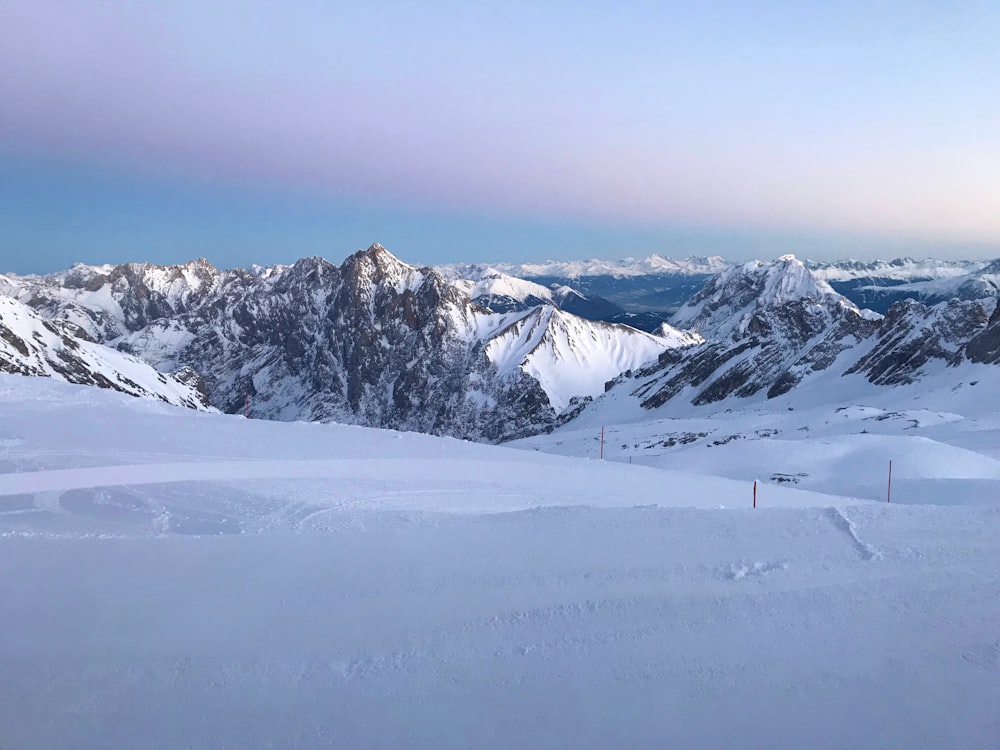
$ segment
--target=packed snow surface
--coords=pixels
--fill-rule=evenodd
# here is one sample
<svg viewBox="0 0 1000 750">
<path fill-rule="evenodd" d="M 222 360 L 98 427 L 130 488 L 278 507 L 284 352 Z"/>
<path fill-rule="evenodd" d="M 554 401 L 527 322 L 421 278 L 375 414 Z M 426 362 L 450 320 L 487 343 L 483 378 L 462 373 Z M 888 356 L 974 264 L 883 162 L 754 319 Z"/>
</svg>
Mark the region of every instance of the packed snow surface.
<svg viewBox="0 0 1000 750">
<path fill-rule="evenodd" d="M 818 479 L 807 490 L 761 476 L 756 511 L 746 473 L 764 455 L 740 450 L 752 440 L 681 446 L 689 458 L 724 450 L 744 467 L 716 477 L 717 468 L 691 461 L 695 473 L 636 465 L 609 429 L 601 462 L 597 430 L 560 432 L 515 449 L 339 425 L 265 422 L 198 412 L 45 379 L 1 376 L 0 395 L 0 747 L 117 748 L 371 748 L 848 747 L 995 748 L 1000 732 L 1000 499 L 982 493 L 963 505 L 964 484 L 943 503 L 894 504 L 836 494 L 837 482 Z M 997 415 L 962 413 L 969 401 L 957 398 L 904 412 L 860 403 L 829 414 L 811 450 L 799 451 L 810 472 L 834 472 L 860 440 L 908 440 L 923 469 L 908 480 L 996 482 Z M 781 429 L 824 415 L 816 412 L 721 414 L 718 430 Z M 651 437 L 665 426 L 615 426 Z M 694 415 L 682 429 L 703 432 Z M 559 457 L 533 448 L 580 454 Z"/>
</svg>

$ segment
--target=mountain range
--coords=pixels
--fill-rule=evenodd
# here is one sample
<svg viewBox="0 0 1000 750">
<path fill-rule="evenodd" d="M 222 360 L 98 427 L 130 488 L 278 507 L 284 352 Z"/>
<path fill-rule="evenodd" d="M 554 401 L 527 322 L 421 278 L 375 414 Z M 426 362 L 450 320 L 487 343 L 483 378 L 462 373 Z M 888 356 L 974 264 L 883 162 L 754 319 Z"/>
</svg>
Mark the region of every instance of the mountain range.
<svg viewBox="0 0 1000 750">
<path fill-rule="evenodd" d="M 0 276 L 0 371 L 61 377 L 200 408 L 212 407 L 268 419 L 336 421 L 498 442 L 550 430 L 574 419 L 601 401 L 629 402 L 638 419 L 677 402 L 697 407 L 733 399 L 770 398 L 792 391 L 820 373 L 854 379 L 873 389 L 918 381 L 933 368 L 1000 361 L 1000 314 L 997 310 L 996 264 L 977 262 L 804 263 L 789 255 L 773 261 L 729 264 L 717 258 L 670 261 L 657 257 L 612 263 L 413 267 L 376 244 L 336 265 L 318 257 L 283 267 L 221 270 L 202 260 L 176 266 L 136 263 L 113 266 L 79 266 L 47 276 Z M 605 319 L 640 314 L 652 295 L 672 303 L 647 320 L 646 331 Z"/>
<path fill-rule="evenodd" d="M 549 304 L 516 312 L 496 312 L 473 302 L 464 286 L 447 282 L 436 270 L 407 265 L 376 244 L 336 265 L 320 258 L 306 258 L 288 267 L 220 270 L 203 261 L 168 267 L 140 264 L 113 266 L 77 266 L 65 272 L 41 277 L 6 277 L 0 290 L 47 318 L 68 321 L 85 337 L 141 359 L 166 372 L 190 367 L 200 373 L 211 404 L 226 412 L 241 412 L 249 401 L 252 416 L 284 420 L 328 420 L 494 441 L 547 429 L 571 417 L 586 399 L 602 392 L 606 381 L 694 338 L 685 335 L 655 336 L 629 327 L 581 319 Z"/>
</svg>

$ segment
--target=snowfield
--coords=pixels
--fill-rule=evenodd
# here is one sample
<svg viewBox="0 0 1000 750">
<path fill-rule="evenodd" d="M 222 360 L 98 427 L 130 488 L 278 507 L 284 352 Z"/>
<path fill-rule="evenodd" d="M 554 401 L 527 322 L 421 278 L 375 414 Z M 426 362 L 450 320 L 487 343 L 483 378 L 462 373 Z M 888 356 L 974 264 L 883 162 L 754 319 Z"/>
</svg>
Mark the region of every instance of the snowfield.
<svg viewBox="0 0 1000 750">
<path fill-rule="evenodd" d="M 1000 416 L 985 409 L 997 383 L 988 379 L 910 403 L 907 389 L 891 389 L 897 402 L 815 401 L 675 414 L 607 427 L 604 461 L 597 460 L 600 420 L 617 412 L 600 402 L 584 423 L 507 448 L 350 426 L 268 422 L 189 410 L 47 379 L 0 375 L 0 748 L 368 748 L 851 747 L 996 748 L 1000 723 Z M 890 457 L 899 463 L 899 504 L 885 504 L 880 465 Z M 757 510 L 751 508 L 754 478 L 759 479 Z"/>
</svg>

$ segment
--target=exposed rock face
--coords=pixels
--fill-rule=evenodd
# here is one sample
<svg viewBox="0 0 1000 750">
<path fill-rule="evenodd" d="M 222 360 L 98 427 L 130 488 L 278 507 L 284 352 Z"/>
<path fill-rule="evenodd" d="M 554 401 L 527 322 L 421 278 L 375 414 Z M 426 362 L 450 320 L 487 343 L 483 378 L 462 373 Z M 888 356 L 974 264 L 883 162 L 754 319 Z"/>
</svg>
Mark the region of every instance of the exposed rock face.
<svg viewBox="0 0 1000 750">
<path fill-rule="evenodd" d="M 137 396 L 154 398 L 177 405 L 198 409 L 208 408 L 207 401 L 189 376 L 176 377 L 160 373 L 144 362 L 90 341 L 80 327 L 67 321 L 43 319 L 38 313 L 10 297 L 0 294 L 0 372 L 30 376 L 53 377 L 73 383 L 98 386 Z"/>
<path fill-rule="evenodd" d="M 690 388 L 690 400 L 696 405 L 712 403 L 731 397 L 747 397 L 764 390 L 770 398 L 792 390 L 807 374 L 829 368 L 841 353 L 872 334 L 877 324 L 815 277 L 795 258 L 786 256 L 771 264 L 751 263 L 728 269 L 713 279 L 680 310 L 674 320 L 683 326 L 699 329 L 710 341 L 678 358 L 669 357 L 638 374 L 648 378 L 634 392 L 644 408 L 656 408 Z"/>
<path fill-rule="evenodd" d="M 962 349 L 971 338 L 986 326 L 987 316 L 981 304 L 971 301 L 953 300 L 930 307 L 915 301 L 897 302 L 890 307 L 878 331 L 877 342 L 872 350 L 847 370 L 847 374 L 864 373 L 872 383 L 883 385 L 895 385 L 915 382 L 924 372 L 925 366 L 934 359 L 954 364 L 961 355 Z"/>
<path fill-rule="evenodd" d="M 336 266 L 320 258 L 303 259 L 291 266 L 256 271 L 219 271 L 202 262 L 173 267 L 141 265 L 93 269 L 78 267 L 60 276 L 21 281 L 21 295 L 48 314 L 71 316 L 95 336 L 169 371 L 188 366 L 200 373 L 212 403 L 227 412 L 241 412 L 248 394 L 253 416 L 278 419 L 333 420 L 477 439 L 501 440 L 549 428 L 570 417 L 587 397 L 599 394 L 605 380 L 674 346 L 673 342 L 625 327 L 585 321 L 549 307 L 498 315 L 473 304 L 467 293 L 428 268 L 418 269 L 401 262 L 377 244 Z M 537 338 L 524 338 L 518 325 L 531 316 Z M 518 356 L 495 356 L 500 349 Z M 580 388 L 567 393 L 567 382 Z"/>
<path fill-rule="evenodd" d="M 754 337 L 772 327 L 765 318 L 770 312 L 779 310 L 787 304 L 800 304 L 799 312 L 787 310 L 786 317 L 792 320 L 806 310 L 806 305 L 836 313 L 839 308 L 858 314 L 857 307 L 815 276 L 794 256 L 786 255 L 771 263 L 756 261 L 728 268 L 710 279 L 703 288 L 678 310 L 671 320 L 673 326 L 697 331 L 707 339 L 736 341 L 748 336 Z M 796 325 L 789 327 L 779 323 L 773 329 L 793 331 Z"/>
<path fill-rule="evenodd" d="M 276 419 L 332 420 L 498 442 L 552 428 L 573 418 L 608 389 L 612 399 L 623 390 L 650 410 L 677 398 L 700 406 L 729 399 L 786 394 L 816 372 L 855 375 L 884 386 L 915 382 L 933 362 L 1000 362 L 1000 311 L 988 321 L 981 302 L 953 300 L 931 307 L 911 301 L 894 305 L 885 318 L 859 309 L 790 255 L 773 262 L 725 266 L 679 310 L 673 321 L 700 333 L 662 325 L 655 336 L 624 326 L 585 320 L 559 308 L 577 295 L 571 288 L 548 288 L 492 271 L 478 280 L 448 280 L 432 269 L 408 266 L 377 244 L 336 266 L 320 258 L 303 259 L 291 266 L 249 270 L 218 270 L 203 261 L 168 267 L 139 264 L 97 268 L 81 266 L 49 277 L 0 277 L 0 292 L 15 296 L 51 319 L 37 318 L 57 355 L 46 367 L 61 367 L 79 382 L 108 379 L 104 371 L 58 364 L 89 338 L 142 358 L 172 375 L 169 383 L 228 412 L 242 412 L 248 395 L 253 416 Z M 31 340 L 0 330 L 0 346 L 6 346 L 9 370 L 24 371 Z M 473 292 L 480 301 L 507 312 L 486 309 L 469 296 Z M 546 302 L 524 310 L 530 300 Z"/>
<path fill-rule="evenodd" d="M 987 326 L 971 338 L 966 346 L 964 351 L 969 360 L 979 363 L 1000 364 L 1000 301 L 987 321 Z"/>
</svg>

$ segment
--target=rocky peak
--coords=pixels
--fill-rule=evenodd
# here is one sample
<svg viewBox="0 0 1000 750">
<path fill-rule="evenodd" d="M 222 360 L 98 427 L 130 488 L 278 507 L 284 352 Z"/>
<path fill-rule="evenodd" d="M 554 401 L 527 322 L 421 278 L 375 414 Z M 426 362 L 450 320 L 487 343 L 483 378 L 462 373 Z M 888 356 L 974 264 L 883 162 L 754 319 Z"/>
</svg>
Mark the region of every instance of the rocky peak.
<svg viewBox="0 0 1000 750">
<path fill-rule="evenodd" d="M 791 303 L 803 309 L 808 306 L 820 306 L 830 311 L 848 310 L 860 315 L 855 305 L 837 293 L 793 255 L 785 255 L 769 263 L 755 261 L 728 268 L 711 278 L 669 321 L 674 327 L 698 331 L 705 339 L 738 340 L 747 335 L 754 335 L 753 327 L 768 326 L 760 314 L 773 312 Z"/>
</svg>

